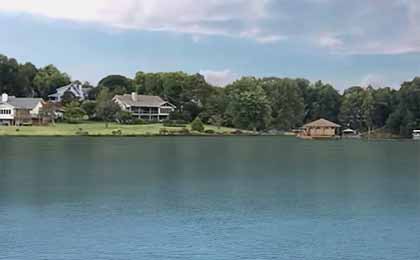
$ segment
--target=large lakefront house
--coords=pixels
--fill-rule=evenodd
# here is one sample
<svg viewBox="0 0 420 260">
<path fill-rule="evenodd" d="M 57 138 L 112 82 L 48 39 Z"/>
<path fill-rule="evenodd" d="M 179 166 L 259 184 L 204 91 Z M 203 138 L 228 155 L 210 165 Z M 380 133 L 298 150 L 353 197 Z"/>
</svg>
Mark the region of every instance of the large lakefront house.
<svg viewBox="0 0 420 260">
<path fill-rule="evenodd" d="M 118 95 L 113 98 L 114 102 L 115 102 L 125 111 L 131 112 L 135 118 L 146 120 L 161 121 L 169 119 L 169 115 L 177 108 L 172 104 L 163 100 L 161 97 L 157 96 L 139 95 L 135 93 L 131 93 L 133 94 Z"/>
<path fill-rule="evenodd" d="M 69 85 L 58 88 L 55 93 L 52 94 L 48 96 L 48 99 L 53 102 L 61 102 L 63 97 L 66 93 L 71 93 L 72 96 L 76 99 L 80 101 L 81 101 L 85 100 L 87 96 L 87 92 L 82 88 L 82 84 L 78 82 L 74 82 L 70 84 Z"/>
<path fill-rule="evenodd" d="M 20 125 L 31 124 L 39 122 L 39 112 L 43 105 L 43 100 L 40 98 L 17 98 L 13 96 L 9 96 L 6 94 L 2 94 L 0 102 L 0 125 Z"/>
</svg>

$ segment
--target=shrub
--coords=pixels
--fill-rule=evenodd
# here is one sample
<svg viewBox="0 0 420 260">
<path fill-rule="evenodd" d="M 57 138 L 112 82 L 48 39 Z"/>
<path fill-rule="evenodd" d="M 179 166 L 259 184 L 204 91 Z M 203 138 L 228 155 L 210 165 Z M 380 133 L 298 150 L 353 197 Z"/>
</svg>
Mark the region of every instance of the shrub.
<svg viewBox="0 0 420 260">
<path fill-rule="evenodd" d="M 186 124 L 181 124 L 171 121 L 166 121 L 168 122 L 164 122 L 163 125 L 165 127 L 186 127 Z"/>
<path fill-rule="evenodd" d="M 172 124 L 181 124 L 185 125 L 189 123 L 190 122 L 188 122 L 184 120 L 167 120 L 163 121 L 163 123 Z"/>
<path fill-rule="evenodd" d="M 189 135 L 190 133 L 190 132 L 187 128 L 183 128 L 177 132 L 180 134 L 183 135 Z"/>
<path fill-rule="evenodd" d="M 80 127 L 76 133 L 76 135 L 86 136 L 89 135 L 89 132 L 85 131 L 81 128 Z"/>
<path fill-rule="evenodd" d="M 80 123 L 83 119 L 86 114 L 79 106 L 80 105 L 76 102 L 72 102 L 65 107 L 64 118 L 68 123 L 75 124 Z"/>
<path fill-rule="evenodd" d="M 118 122 L 121 124 L 132 124 L 133 120 L 132 113 L 127 111 L 122 111 L 122 110 L 118 112 L 117 113 L 116 117 Z"/>
<path fill-rule="evenodd" d="M 176 130 L 169 130 L 168 133 L 169 131 L 169 135 L 177 135 L 179 132 Z"/>
<path fill-rule="evenodd" d="M 169 131 L 165 128 L 161 128 L 159 132 L 160 135 L 168 135 L 169 133 Z"/>
<path fill-rule="evenodd" d="M 82 103 L 81 107 L 84 112 L 85 110 L 85 112 L 89 118 L 89 119 L 93 119 L 95 117 L 96 113 L 96 102 L 92 101 L 86 101 Z"/>
<path fill-rule="evenodd" d="M 243 132 L 239 130 L 234 130 L 236 131 L 232 131 L 231 134 L 236 135 L 242 135 L 243 133 Z"/>
<path fill-rule="evenodd" d="M 112 131 L 112 135 L 117 136 L 115 135 L 121 136 L 122 135 L 122 131 L 120 130 L 114 130 L 116 131 Z"/>
<path fill-rule="evenodd" d="M 200 118 L 198 117 L 192 122 L 191 127 L 191 128 L 193 131 L 202 132 L 205 130 L 204 125 Z"/>
<path fill-rule="evenodd" d="M 204 131 L 206 132 L 204 133 L 209 134 L 214 134 L 217 132 L 213 131 L 215 130 L 209 129 Z"/>
<path fill-rule="evenodd" d="M 132 121 L 132 124 L 137 125 L 146 125 L 147 123 L 145 120 L 141 119 L 136 119 Z"/>
<path fill-rule="evenodd" d="M 220 129 L 223 123 L 223 118 L 219 115 L 216 115 L 212 116 L 209 120 L 210 124 L 215 125 L 213 126 L 217 126 L 218 129 Z"/>
</svg>

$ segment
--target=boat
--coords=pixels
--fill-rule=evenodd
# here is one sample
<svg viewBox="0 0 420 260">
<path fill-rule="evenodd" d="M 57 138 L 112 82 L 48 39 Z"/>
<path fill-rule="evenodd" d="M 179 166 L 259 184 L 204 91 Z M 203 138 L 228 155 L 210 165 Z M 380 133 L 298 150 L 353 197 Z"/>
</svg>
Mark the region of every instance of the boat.
<svg viewBox="0 0 420 260">
<path fill-rule="evenodd" d="M 355 130 L 349 128 L 342 131 L 342 137 L 348 139 L 361 139 L 361 135 Z"/>
<path fill-rule="evenodd" d="M 420 140 L 420 130 L 413 130 L 413 134 L 412 135 L 414 140 Z"/>
</svg>

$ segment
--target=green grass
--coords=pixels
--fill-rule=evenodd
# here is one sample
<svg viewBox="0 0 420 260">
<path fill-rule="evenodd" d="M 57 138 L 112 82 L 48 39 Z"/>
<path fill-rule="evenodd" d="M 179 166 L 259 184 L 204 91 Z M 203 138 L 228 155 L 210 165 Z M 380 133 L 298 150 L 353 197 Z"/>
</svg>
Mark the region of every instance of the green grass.
<svg viewBox="0 0 420 260">
<path fill-rule="evenodd" d="M 171 128 L 165 127 L 161 124 L 139 125 L 122 125 L 113 123 L 109 124 L 108 128 L 105 127 L 105 123 L 99 122 L 85 122 L 87 123 L 75 124 L 59 123 L 54 125 L 44 126 L 24 126 L 20 127 L 10 126 L 0 126 L 0 136 L 76 136 L 81 134 L 78 132 L 87 132 L 89 136 L 112 136 L 114 132 L 120 130 L 122 135 L 127 136 L 135 136 L 158 135 L 161 129 L 164 128 L 170 131 L 182 130 L 178 127 Z M 222 127 L 220 129 L 214 126 L 205 125 L 205 130 L 212 130 L 219 134 L 230 133 L 236 129 Z M 191 131 L 191 126 L 186 127 Z M 201 133 L 192 132 L 192 134 L 199 134 Z"/>
</svg>

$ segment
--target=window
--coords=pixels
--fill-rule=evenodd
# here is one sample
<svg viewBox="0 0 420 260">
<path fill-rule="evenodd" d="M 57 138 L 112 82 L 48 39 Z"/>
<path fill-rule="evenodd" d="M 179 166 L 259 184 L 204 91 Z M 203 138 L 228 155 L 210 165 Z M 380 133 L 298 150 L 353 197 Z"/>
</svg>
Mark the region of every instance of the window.
<svg viewBox="0 0 420 260">
<path fill-rule="evenodd" d="M 1 109 L 0 112 L 1 115 L 10 115 L 11 114 L 11 110 L 9 109 Z"/>
<path fill-rule="evenodd" d="M 172 112 L 173 111 L 172 108 L 160 108 L 160 113 L 164 114 L 168 114 Z"/>
</svg>

